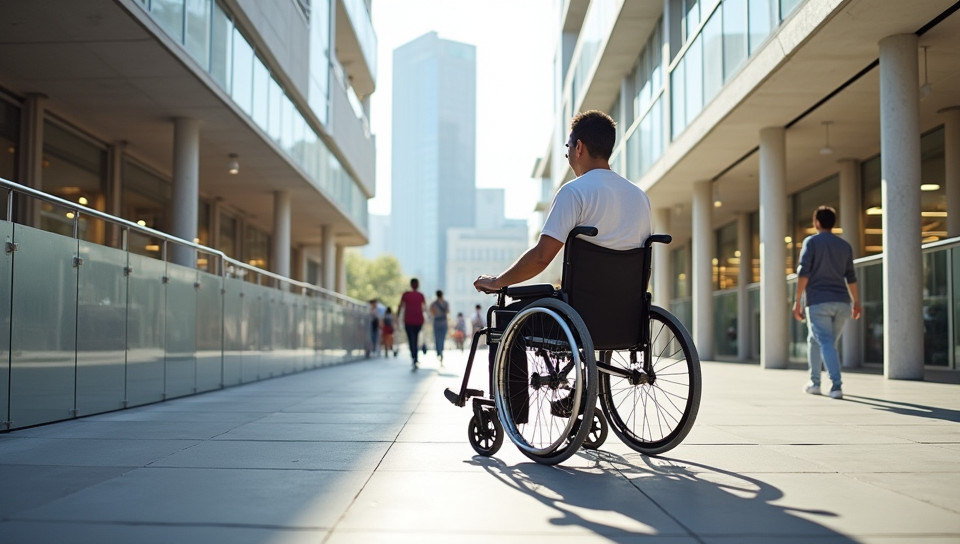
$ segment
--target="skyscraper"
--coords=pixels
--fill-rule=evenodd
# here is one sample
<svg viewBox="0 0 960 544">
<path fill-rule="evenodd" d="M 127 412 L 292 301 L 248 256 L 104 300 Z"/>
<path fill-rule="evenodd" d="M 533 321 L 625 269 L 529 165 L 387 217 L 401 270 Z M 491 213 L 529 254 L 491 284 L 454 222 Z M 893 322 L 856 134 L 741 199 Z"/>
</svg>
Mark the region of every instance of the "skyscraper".
<svg viewBox="0 0 960 544">
<path fill-rule="evenodd" d="M 446 232 L 451 227 L 473 227 L 475 210 L 476 70 L 475 46 L 442 39 L 432 31 L 396 49 L 393 60 L 392 145 L 392 246 L 406 273 L 420 278 L 424 293 L 445 288 Z"/>
</svg>

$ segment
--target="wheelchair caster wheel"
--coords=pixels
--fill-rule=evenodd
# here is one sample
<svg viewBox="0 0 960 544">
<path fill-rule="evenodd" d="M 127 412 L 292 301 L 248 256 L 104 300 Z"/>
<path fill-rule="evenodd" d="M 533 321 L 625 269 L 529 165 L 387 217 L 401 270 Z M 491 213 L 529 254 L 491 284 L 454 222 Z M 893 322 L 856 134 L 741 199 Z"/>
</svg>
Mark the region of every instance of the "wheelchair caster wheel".
<svg viewBox="0 0 960 544">
<path fill-rule="evenodd" d="M 504 438 L 504 434 L 502 426 L 498 418 L 493 413 L 487 413 L 483 419 L 485 420 L 482 426 L 475 415 L 471 418 L 468 425 L 468 437 L 471 445 L 478 455 L 488 457 L 493 455 L 501 448 Z"/>
<path fill-rule="evenodd" d="M 586 438 L 583 443 L 582 447 L 586 449 L 594 450 L 598 449 L 606 440 L 608 433 L 608 423 L 606 418 L 603 414 L 601 410 L 595 408 L 593 416 L 592 424 Z"/>
</svg>

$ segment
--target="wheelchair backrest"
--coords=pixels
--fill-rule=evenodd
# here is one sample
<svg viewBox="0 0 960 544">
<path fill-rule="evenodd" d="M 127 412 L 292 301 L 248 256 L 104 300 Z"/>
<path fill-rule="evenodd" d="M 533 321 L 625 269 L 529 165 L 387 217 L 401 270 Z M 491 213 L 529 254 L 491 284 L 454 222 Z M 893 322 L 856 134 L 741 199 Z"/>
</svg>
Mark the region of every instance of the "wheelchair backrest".
<svg viewBox="0 0 960 544">
<path fill-rule="evenodd" d="M 646 293 L 650 276 L 651 248 L 647 245 L 636 249 L 620 251 L 604 248 L 574 235 L 568 238 L 564 254 L 562 289 L 569 303 L 582 317 L 597 350 L 614 349 L 626 349 L 638 345 L 641 340 L 641 328 L 645 323 L 649 303 Z"/>
</svg>

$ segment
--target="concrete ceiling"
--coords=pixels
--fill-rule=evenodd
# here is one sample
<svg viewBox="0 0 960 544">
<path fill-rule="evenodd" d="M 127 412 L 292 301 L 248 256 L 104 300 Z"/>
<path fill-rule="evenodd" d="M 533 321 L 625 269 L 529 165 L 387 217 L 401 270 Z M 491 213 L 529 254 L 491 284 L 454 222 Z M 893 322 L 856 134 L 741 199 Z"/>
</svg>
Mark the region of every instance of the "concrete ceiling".
<svg viewBox="0 0 960 544">
<path fill-rule="evenodd" d="M 126 142 L 127 153 L 168 176 L 172 173 L 173 119 L 186 116 L 200 121 L 200 190 L 203 196 L 242 212 L 247 221 L 270 233 L 273 229 L 273 191 L 286 190 L 292 194 L 292 244 L 312 247 L 321 243 L 321 224 L 331 224 L 338 243 L 357 246 L 366 243 L 365 235 L 339 210 L 306 180 L 306 176 L 250 121 L 180 47 L 164 36 L 160 44 L 155 34 L 164 34 L 131 0 L 0 0 L 0 87 L 21 97 L 32 92 L 48 96 L 47 111 L 74 124 L 103 142 Z M 239 155 L 240 174 L 229 176 L 226 164 L 230 153 Z"/>
</svg>

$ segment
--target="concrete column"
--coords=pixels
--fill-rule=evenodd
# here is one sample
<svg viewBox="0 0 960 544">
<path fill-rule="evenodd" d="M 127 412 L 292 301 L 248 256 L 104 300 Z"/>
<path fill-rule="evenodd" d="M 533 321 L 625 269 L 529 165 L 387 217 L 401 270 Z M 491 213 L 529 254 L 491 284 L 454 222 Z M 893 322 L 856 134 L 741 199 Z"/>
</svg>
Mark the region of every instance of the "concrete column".
<svg viewBox="0 0 960 544">
<path fill-rule="evenodd" d="M 192 242 L 197 236 L 199 196 L 199 121 L 187 118 L 177 118 L 174 122 L 174 137 L 171 234 L 180 238 Z M 195 267 L 195 252 L 192 248 L 170 243 L 168 259 L 172 262 L 191 267 Z"/>
<path fill-rule="evenodd" d="M 345 248 L 340 245 L 336 245 L 336 291 L 341 294 L 346 294 L 346 269 Z"/>
<path fill-rule="evenodd" d="M 285 277 L 290 277 L 291 249 L 291 198 L 288 191 L 274 191 L 273 252 L 274 272 Z"/>
<path fill-rule="evenodd" d="M 960 237 L 960 106 L 953 106 L 939 111 L 943 116 L 945 124 L 944 152 L 945 166 L 945 176 L 944 180 L 946 189 L 947 209 L 947 237 Z"/>
<path fill-rule="evenodd" d="M 889 379 L 922 379 L 924 375 L 923 354 L 922 284 L 921 263 L 920 145 L 918 79 L 918 37 L 913 33 L 889 36 L 879 41 L 880 75 L 881 172 L 883 243 L 884 262 L 883 266 L 884 375 Z"/>
<path fill-rule="evenodd" d="M 653 304 L 669 310 L 671 292 L 670 245 L 658 244 L 653 244 L 652 261 L 652 294 Z M 654 222 L 653 229 L 655 234 L 670 234 L 670 208 L 656 208 L 654 212 Z"/>
<path fill-rule="evenodd" d="M 751 319 L 749 305 L 749 294 L 746 287 L 752 282 L 752 235 L 750 225 L 750 216 L 746 213 L 739 213 L 737 217 L 737 245 L 740 253 L 739 262 L 737 293 L 738 308 L 737 313 L 737 332 L 738 360 L 745 361 L 749 360 L 751 356 L 752 334 Z"/>
<path fill-rule="evenodd" d="M 861 218 L 861 193 L 860 164 L 856 159 L 843 159 L 838 162 L 840 167 L 839 178 L 839 194 L 840 198 L 839 225 L 842 230 L 842 237 L 852 246 L 854 259 L 862 255 L 863 232 Z M 842 367 L 851 368 L 862 366 L 862 336 L 863 320 L 850 320 L 846 323 L 841 338 Z"/>
<path fill-rule="evenodd" d="M 766 368 L 786 368 L 788 361 L 788 344 L 790 340 L 788 324 L 790 317 L 785 271 L 786 255 L 786 220 L 787 214 L 785 129 L 781 127 L 768 127 L 760 130 L 760 155 L 759 159 L 760 195 L 761 325 L 761 367 Z"/>
<path fill-rule="evenodd" d="M 321 279 L 321 287 L 335 292 L 336 272 L 336 250 L 333 237 L 333 227 L 330 225 L 323 225 L 321 233 L 322 270 Z"/>
<path fill-rule="evenodd" d="M 712 261 L 714 257 L 714 239 L 711 221 L 713 208 L 711 184 L 709 180 L 695 182 L 694 187 L 692 217 L 692 292 L 693 338 L 702 360 L 711 360 L 714 356 L 714 333 Z"/>
<path fill-rule="evenodd" d="M 47 96 L 37 93 L 31 93 L 25 98 L 21 112 L 21 124 L 19 166 L 19 183 L 38 190 L 42 190 L 43 152 L 45 108 Z M 41 201 L 26 196 L 17 196 L 15 201 L 16 207 L 16 220 L 23 224 L 39 228 L 41 213 Z"/>
</svg>

